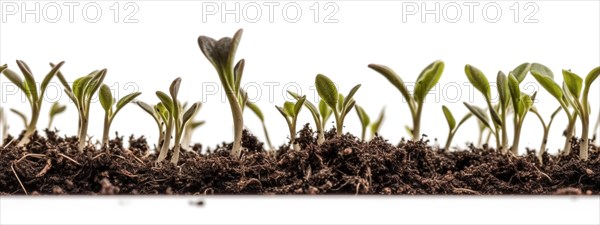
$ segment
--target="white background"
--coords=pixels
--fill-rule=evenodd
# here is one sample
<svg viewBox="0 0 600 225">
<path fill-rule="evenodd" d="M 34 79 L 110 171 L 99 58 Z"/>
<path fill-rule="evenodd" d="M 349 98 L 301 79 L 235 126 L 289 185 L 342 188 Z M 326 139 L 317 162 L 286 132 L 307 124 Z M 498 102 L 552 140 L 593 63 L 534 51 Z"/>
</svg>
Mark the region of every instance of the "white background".
<svg viewBox="0 0 600 225">
<path fill-rule="evenodd" d="M 222 141 L 232 141 L 232 125 L 228 104 L 215 95 L 203 99 L 203 85 L 218 84 L 218 76 L 200 51 L 196 41 L 199 34 L 214 37 L 230 36 L 241 27 L 244 32 L 237 59 L 245 58 L 247 63 L 243 83 L 257 83 L 262 90 L 250 89 L 251 98 L 260 92 L 257 103 L 264 111 L 274 144 L 278 145 L 287 141 L 287 129 L 284 121 L 273 106 L 284 103 L 285 83 L 295 82 L 311 100 L 315 102 L 315 92 L 311 89 L 316 74 L 322 73 L 333 79 L 345 94 L 356 84 L 363 84 L 355 98 L 374 119 L 384 105 L 387 109 L 387 116 L 380 133 L 394 143 L 407 136 L 402 126 L 412 123 L 407 106 L 401 103 L 401 95 L 382 76 L 366 67 L 370 62 L 389 65 L 407 82 L 414 81 L 422 68 L 435 60 L 442 59 L 447 65 L 439 87 L 457 84 L 462 90 L 440 88 L 430 94 L 423 116 L 422 131 L 444 144 L 447 128 L 440 105 L 448 105 L 457 118 L 466 113 L 462 101 L 484 104 L 480 94 L 467 88 L 463 67 L 468 63 L 480 68 L 493 82 L 498 69 L 507 72 L 523 62 L 540 62 L 550 67 L 555 73 L 557 82 L 562 82 L 561 69 L 571 69 L 582 77 L 599 64 L 600 34 L 599 2 L 595 1 L 542 1 L 533 3 L 539 10 L 531 17 L 538 22 L 525 23 L 525 18 L 534 8 L 524 8 L 526 2 L 519 2 L 519 15 L 515 23 L 514 1 L 495 2 L 502 8 L 500 20 L 494 23 L 485 20 L 497 16 L 493 9 L 483 12 L 484 2 L 474 8 L 472 23 L 465 2 L 440 1 L 440 10 L 445 6 L 450 11 L 437 22 L 434 15 L 426 15 L 423 22 L 419 11 L 414 15 L 403 14 L 402 2 L 342 1 L 324 10 L 325 2 L 320 2 L 318 23 L 314 23 L 314 1 L 296 2 L 301 8 L 302 17 L 295 24 L 285 20 L 296 16 L 292 11 L 282 12 L 284 2 L 275 8 L 273 22 L 269 21 L 266 2 L 239 2 L 240 8 L 255 3 L 261 6 L 262 17 L 256 24 L 246 21 L 255 17 L 254 7 L 237 22 L 234 15 L 227 15 L 223 22 L 220 13 L 203 17 L 202 2 L 140 1 L 125 9 L 125 2 L 120 2 L 118 22 L 114 23 L 114 1 L 97 2 L 103 15 L 97 23 L 84 20 L 96 17 L 92 10 L 83 13 L 84 2 L 76 6 L 71 23 L 64 2 L 39 1 L 41 11 L 48 4 L 59 4 L 63 15 L 56 24 L 46 21 L 56 16 L 52 8 L 36 22 L 35 15 L 22 15 L 22 2 L 0 1 L 2 7 L 15 4 L 20 11 L 13 15 L 3 14 L 0 26 L 0 62 L 17 71 L 15 59 L 25 60 L 33 70 L 38 80 L 48 71 L 47 62 L 67 61 L 62 70 L 70 81 L 95 69 L 108 68 L 107 82 L 121 97 L 131 92 L 125 85 L 134 84 L 143 94 L 139 99 L 154 103 L 156 90 L 166 91 L 170 82 L 178 76 L 183 78 L 180 99 L 205 102 L 197 118 L 208 121 L 194 136 L 194 141 L 213 147 Z M 566 203 L 562 198 L 521 201 L 495 198 L 470 201 L 466 199 L 443 198 L 393 199 L 387 209 L 404 206 L 406 219 L 412 218 L 413 223 L 508 223 L 598 223 L 598 198 Z M 117 116 L 111 129 L 122 135 L 146 135 L 151 143 L 157 138 L 157 131 L 151 118 L 134 105 L 129 105 Z M 61 203 L 61 199 L 43 200 L 47 203 L 32 217 L 15 213 L 27 210 L 16 210 L 6 213 L 5 209 L 18 209 L 41 204 L 3 197 L 2 223 L 24 222 L 24 217 L 35 223 L 35 218 L 58 218 L 55 213 L 46 217 L 36 214 L 52 209 L 62 213 L 60 206 L 70 206 L 74 202 Z M 50 88 L 42 112 L 45 116 L 49 107 L 56 97 L 69 107 L 66 113 L 56 118 L 55 125 L 63 134 L 75 135 L 77 123 L 76 111 L 62 91 Z M 538 148 L 542 131 L 538 120 L 530 114 L 524 126 L 521 146 Z M 7 80 L 0 76 L 2 106 L 29 112 L 28 104 L 7 88 Z M 283 202 L 266 201 L 272 205 L 262 205 L 249 201 L 234 203 L 221 199 L 218 203 L 229 209 L 233 206 L 248 206 L 239 212 L 269 209 L 286 209 Z M 553 153 L 564 144 L 561 133 L 566 125 L 564 114 L 560 114 L 552 128 L 548 146 Z M 454 145 L 463 146 L 466 141 L 476 141 L 477 125 L 472 119 L 456 135 Z M 431 217 L 417 216 L 426 209 L 439 212 L 472 212 L 471 221 L 446 219 L 443 215 Z M 537 106 L 547 118 L 558 105 L 555 100 L 540 88 Z M 94 104 L 91 116 L 90 135 L 98 138 L 101 134 L 103 113 L 99 104 Z M 78 223 L 89 217 L 85 213 L 114 206 L 111 199 L 107 202 L 87 204 L 90 210 L 80 212 L 69 222 Z M 589 94 L 592 107 L 592 122 L 596 121 L 599 105 L 599 86 L 597 81 Z M 264 140 L 259 121 L 250 112 L 246 112 L 245 125 Z M 353 111 L 348 117 L 345 131 L 361 135 L 357 116 Z M 353 206 L 350 202 L 313 199 L 306 210 L 321 205 L 313 203 L 322 200 L 324 207 Z M 153 209 L 135 207 L 127 214 L 118 214 L 124 218 L 134 218 Z M 9 114 L 12 135 L 16 135 L 23 127 L 15 115 Z M 220 215 L 214 222 L 236 222 L 236 218 L 248 218 L 209 213 L 203 216 Z M 301 224 L 313 218 L 322 223 L 328 214 L 312 217 L 294 214 Z M 378 198 L 376 202 L 353 205 L 372 210 L 385 204 Z M 347 223 L 373 223 L 376 217 L 350 218 Z M 297 123 L 313 123 L 310 115 L 305 109 Z M 264 216 L 279 224 L 283 218 L 269 210 Z M 325 16 L 332 11 L 332 7 L 339 9 L 332 18 L 339 21 L 325 24 Z M 133 23 L 124 23 L 125 17 L 134 9 L 138 10 L 131 19 L 138 19 Z M 271 95 L 265 82 L 280 82 Z M 451 22 L 456 16 L 455 5 L 461 6 L 461 18 L 455 23 Z M 42 115 L 38 127 L 44 128 L 48 118 Z M 579 217 L 571 217 L 579 210 L 592 210 Z M 221 2 L 204 2 L 217 5 L 219 10 L 223 10 Z M 341 212 L 357 215 L 350 207 Z M 34 8 L 36 3 L 28 2 L 25 7 Z M 172 204 L 154 200 L 145 203 Z M 153 220 L 148 222 L 173 222 L 173 220 Z M 433 9 L 435 3 L 429 2 L 424 6 Z M 421 2 L 404 2 L 417 5 L 422 10 Z M 535 81 L 529 76 L 523 84 Z M 115 215 L 118 222 L 141 222 L 121 220 Z M 312 212 L 326 212 L 327 207 Z M 339 217 L 329 222 L 343 222 Z M 235 3 L 225 4 L 231 10 Z M 290 201 L 289 206 L 300 206 Z M 162 219 L 157 215 L 150 218 Z"/>
<path fill-rule="evenodd" d="M 434 2 L 376 2 L 352 1 L 334 2 L 327 9 L 325 1 L 319 4 L 319 20 L 315 24 L 315 2 L 284 2 L 274 7 L 271 24 L 269 17 L 269 2 L 238 2 L 238 13 L 222 15 L 225 9 L 235 9 L 236 3 L 177 1 L 179 2 L 151 1 L 135 2 L 127 8 L 125 2 L 120 2 L 118 20 L 115 24 L 115 2 L 96 2 L 102 14 L 96 23 L 86 22 L 97 17 L 93 6 L 85 9 L 85 1 L 74 7 L 73 16 L 69 18 L 68 2 L 39 2 L 39 14 L 23 14 L 25 9 L 34 10 L 35 3 L 3 2 L 3 12 L 14 11 L 6 5 L 15 3 L 19 11 L 3 15 L 1 38 L 1 62 L 18 71 L 14 60 L 21 59 L 28 63 L 39 80 L 49 69 L 47 62 L 67 61 L 61 71 L 71 81 L 96 69 L 109 68 L 106 81 L 121 97 L 131 92 L 131 83 L 143 93 L 140 99 L 153 104 L 158 101 L 154 93 L 157 89 L 166 91 L 170 82 L 177 77 L 183 77 L 180 100 L 205 102 L 197 118 L 208 122 L 195 133 L 193 140 L 213 147 L 222 141 L 232 141 L 232 124 L 228 105 L 219 94 L 206 95 L 202 87 L 218 84 L 218 76 L 199 49 L 196 37 L 203 35 L 219 38 L 232 35 L 238 28 L 245 28 L 237 56 L 247 60 L 243 84 L 248 84 L 250 96 L 264 111 L 274 144 L 279 145 L 287 141 L 288 134 L 285 122 L 273 105 L 282 105 L 286 98 L 284 88 L 300 87 L 312 102 L 317 98 L 313 86 L 315 74 L 323 73 L 336 82 L 345 94 L 356 84 L 363 84 L 355 98 L 374 120 L 382 107 L 386 107 L 386 119 L 379 133 L 394 143 L 407 136 L 403 126 L 411 123 L 408 107 L 402 102 L 400 93 L 380 75 L 366 66 L 371 62 L 390 66 L 407 82 L 413 82 L 421 70 L 433 60 L 445 60 L 446 68 L 438 88 L 429 94 L 422 121 L 422 132 L 444 144 L 447 128 L 440 106 L 447 105 L 459 119 L 467 111 L 461 102 L 466 101 L 482 106 L 484 102 L 480 94 L 467 86 L 463 68 L 468 63 L 481 69 L 493 82 L 499 69 L 507 73 L 522 62 L 540 62 L 550 67 L 555 73 L 557 82 L 562 82 L 561 69 L 571 69 L 582 77 L 599 64 L 599 3 L 595 1 L 562 2 L 558 1 L 520 2 L 518 19 L 515 24 L 515 2 L 483 2 L 469 9 L 470 2 L 439 2 L 439 23 L 435 14 L 421 14 L 426 9 L 431 10 L 436 7 Z M 145 135 L 153 143 L 158 134 L 153 120 L 135 105 L 129 105 L 116 116 L 111 133 Z M 74 135 L 77 127 L 75 108 L 55 83 L 49 90 L 38 127 L 46 127 L 49 105 L 58 97 L 60 102 L 69 106 L 67 112 L 57 117 L 55 125 L 63 134 Z M 539 89 L 537 106 L 546 118 L 559 104 L 528 75 L 522 86 L 528 94 Z M 542 130 L 540 123 L 533 114 L 525 121 L 521 147 L 539 148 Z M 552 153 L 561 148 L 564 140 L 561 135 L 567 118 L 561 113 L 552 127 L 548 146 Z M 477 125 L 473 118 L 456 135 L 453 145 L 464 146 L 465 141 L 477 141 Z M 26 102 L 12 91 L 5 91 L 1 100 L 3 106 L 29 112 Z M 101 136 L 103 112 L 99 103 L 92 106 L 90 136 Z M 259 120 L 247 110 L 244 125 L 264 140 Z M 360 137 L 360 127 L 356 113 L 352 111 L 346 121 L 346 130 Z M 598 112 L 598 81 L 589 95 L 592 106 L 592 123 L 596 120 Z M 11 134 L 16 135 L 22 128 L 20 121 L 11 113 Z M 297 23 L 287 22 L 297 16 L 293 7 L 283 10 L 286 4 L 298 5 L 302 14 Z M 309 112 L 304 110 L 297 124 L 313 123 Z M 329 18 L 338 22 L 327 23 L 325 16 L 333 12 L 334 7 L 338 10 Z M 500 6 L 500 16 L 495 23 L 489 22 L 498 16 L 496 8 L 489 6 Z M 405 12 L 415 5 L 419 11 L 411 15 Z M 257 10 L 259 5 L 262 17 L 253 23 Z M 271 94 L 267 82 L 278 82 Z M 61 8 L 62 17 L 56 19 L 56 8 L 54 4 Z M 216 6 L 214 16 L 204 12 Z M 129 21 L 124 17 L 137 9 Z M 334 126 L 332 117 L 327 127 Z M 461 10 L 461 17 L 457 17 L 457 9 Z"/>
</svg>

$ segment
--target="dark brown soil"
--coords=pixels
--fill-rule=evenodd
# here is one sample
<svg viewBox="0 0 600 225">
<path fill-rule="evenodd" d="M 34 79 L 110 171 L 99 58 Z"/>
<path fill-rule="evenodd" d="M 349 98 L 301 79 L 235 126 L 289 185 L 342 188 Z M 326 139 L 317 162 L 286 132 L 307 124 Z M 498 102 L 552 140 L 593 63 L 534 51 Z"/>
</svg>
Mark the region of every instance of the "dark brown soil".
<svg viewBox="0 0 600 225">
<path fill-rule="evenodd" d="M 298 151 L 290 150 L 288 145 L 281 146 L 278 152 L 266 152 L 261 142 L 249 132 L 244 132 L 243 145 L 246 149 L 240 159 L 231 158 L 225 149 L 231 145 L 226 143 L 207 153 L 200 153 L 201 145 L 197 144 L 188 151 L 183 151 L 178 167 L 168 162 L 157 164 L 154 155 L 144 137 L 129 137 L 129 149 L 123 148 L 123 137 L 112 140 L 109 148 L 95 149 L 91 143 L 83 153 L 77 151 L 77 141 L 75 137 L 61 137 L 52 131 L 45 131 L 46 137 L 35 135 L 32 142 L 23 149 L 16 148 L 13 143 L 4 148 L 0 146 L 0 194 L 8 195 L 33 194 L 73 194 L 86 195 L 109 194 L 175 194 L 186 195 L 209 194 L 426 194 L 473 194 L 477 195 L 520 194 L 600 194 L 600 160 L 598 146 L 593 146 L 589 161 L 583 163 L 575 155 L 558 157 L 551 155 L 544 155 L 544 164 L 540 165 L 532 152 L 522 157 L 500 155 L 494 149 L 472 147 L 468 150 L 444 153 L 422 141 L 418 142 L 404 141 L 395 146 L 380 137 L 364 144 L 350 134 L 335 139 L 335 130 L 327 131 L 325 143 L 320 146 L 316 145 L 315 133 L 306 125 L 300 132 L 298 140 L 302 150 Z M 574 153 L 578 152 L 578 146 L 574 145 Z"/>
</svg>

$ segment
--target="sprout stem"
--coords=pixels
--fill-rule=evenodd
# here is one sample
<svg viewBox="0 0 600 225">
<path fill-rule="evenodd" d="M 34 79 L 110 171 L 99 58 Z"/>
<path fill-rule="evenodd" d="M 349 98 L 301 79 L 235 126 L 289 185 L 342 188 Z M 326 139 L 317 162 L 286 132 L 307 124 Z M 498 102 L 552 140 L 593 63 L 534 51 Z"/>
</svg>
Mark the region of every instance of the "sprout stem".
<svg viewBox="0 0 600 225">
<path fill-rule="evenodd" d="M 589 131 L 589 122 L 586 117 L 581 116 L 583 117 L 581 118 L 582 124 L 582 139 L 580 143 L 579 154 L 581 160 L 586 161 L 588 160 L 589 155 L 588 151 L 589 143 L 589 139 L 588 135 Z"/>
<path fill-rule="evenodd" d="M 157 162 L 160 162 L 164 160 L 167 156 L 168 151 L 170 146 L 170 142 L 173 130 L 173 119 L 170 115 L 169 117 L 169 121 L 167 123 L 166 132 L 164 138 L 163 144 L 161 147 L 160 153 L 157 159 Z"/>
<path fill-rule="evenodd" d="M 413 141 L 418 141 L 420 138 L 420 125 L 422 112 L 423 106 L 423 102 L 419 102 L 418 101 L 416 114 L 413 120 L 413 123 L 412 136 Z"/>
</svg>

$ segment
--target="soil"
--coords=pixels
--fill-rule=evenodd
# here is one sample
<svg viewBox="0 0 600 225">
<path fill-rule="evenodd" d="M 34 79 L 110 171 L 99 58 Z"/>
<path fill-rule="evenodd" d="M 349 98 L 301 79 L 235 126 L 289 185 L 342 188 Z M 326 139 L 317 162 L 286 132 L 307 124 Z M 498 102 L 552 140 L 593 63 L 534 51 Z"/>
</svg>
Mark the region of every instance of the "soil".
<svg viewBox="0 0 600 225">
<path fill-rule="evenodd" d="M 280 146 L 277 152 L 265 151 L 262 142 L 245 130 L 242 143 L 245 149 L 239 159 L 231 158 L 227 149 L 232 143 L 224 143 L 213 150 L 201 152 L 202 145 L 197 144 L 182 153 L 179 164 L 175 166 L 168 162 L 155 163 L 156 155 L 144 137 L 129 137 L 129 148 L 123 148 L 123 137 L 111 140 L 108 148 L 96 149 L 97 144 L 90 143 L 84 152 L 77 151 L 77 137 L 60 137 L 56 131 L 45 130 L 45 137 L 35 134 L 31 142 L 24 148 L 16 148 L 14 142 L 4 147 L 0 147 L 0 194 L 5 195 L 139 195 L 266 194 L 308 194 L 461 195 L 546 194 L 600 194 L 600 149 L 593 144 L 589 161 L 581 162 L 576 155 L 579 145 L 573 144 L 573 155 L 567 156 L 544 155 L 544 162 L 541 166 L 532 150 L 519 157 L 503 155 L 488 147 L 478 148 L 471 145 L 469 149 L 445 153 L 434 147 L 426 140 L 415 142 L 402 140 L 397 146 L 380 137 L 364 143 L 350 133 L 336 139 L 334 128 L 326 133 L 326 140 L 320 147 L 316 143 L 316 134 L 306 125 L 299 133 L 300 151 L 290 150 L 288 145 Z"/>
</svg>

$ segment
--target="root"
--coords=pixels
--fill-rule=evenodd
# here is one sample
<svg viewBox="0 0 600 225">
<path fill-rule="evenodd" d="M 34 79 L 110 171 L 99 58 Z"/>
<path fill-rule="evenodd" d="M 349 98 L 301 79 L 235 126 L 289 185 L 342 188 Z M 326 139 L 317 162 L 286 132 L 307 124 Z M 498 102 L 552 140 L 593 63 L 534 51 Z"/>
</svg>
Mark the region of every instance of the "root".
<svg viewBox="0 0 600 225">
<path fill-rule="evenodd" d="M 44 158 L 48 156 L 41 154 L 36 154 L 30 153 L 28 154 L 27 154 L 23 156 L 18 160 L 14 163 L 18 163 L 20 162 L 28 157 L 40 158 Z"/>
<path fill-rule="evenodd" d="M 26 195 L 28 195 L 28 193 L 21 181 L 14 168 L 14 164 L 16 163 L 14 163 L 10 165 L 12 166 L 11 167 L 12 171 L 14 174 L 21 187 Z"/>
<path fill-rule="evenodd" d="M 34 176 L 37 178 L 42 177 L 48 172 L 52 165 L 51 160 L 52 159 L 47 159 L 46 161 L 46 165 L 44 167 L 39 173 Z"/>
<path fill-rule="evenodd" d="M 67 159 L 68 160 L 69 160 L 78 165 L 81 166 L 81 164 L 73 159 L 61 153 L 58 154 L 58 155 L 63 157 Z"/>
</svg>

